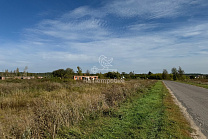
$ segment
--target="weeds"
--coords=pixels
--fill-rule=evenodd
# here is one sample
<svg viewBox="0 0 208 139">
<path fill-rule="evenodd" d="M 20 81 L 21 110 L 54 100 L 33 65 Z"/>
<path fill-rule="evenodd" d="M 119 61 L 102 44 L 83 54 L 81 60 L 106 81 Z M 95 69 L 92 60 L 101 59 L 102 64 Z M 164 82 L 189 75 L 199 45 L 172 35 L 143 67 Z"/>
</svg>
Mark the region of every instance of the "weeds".
<svg viewBox="0 0 208 139">
<path fill-rule="evenodd" d="M 208 89 L 208 79 L 191 79 L 189 80 L 181 81 L 179 82 L 186 83 L 192 85 L 198 86 L 201 87 Z"/>
<path fill-rule="evenodd" d="M 169 93 L 162 83 L 163 82 L 158 81 L 154 87 L 149 90 L 143 90 L 143 94 L 137 94 L 131 99 L 122 104 L 118 110 L 114 110 L 112 115 L 107 117 L 101 117 L 96 120 L 91 120 L 82 123 L 81 128 L 81 138 L 124 138 L 122 139 L 131 138 L 139 138 L 143 139 L 150 138 L 178 138 L 182 139 L 187 138 L 191 138 L 190 135 L 191 130 L 188 123 L 184 118 L 179 109 L 174 103 Z M 65 134 L 68 132 L 65 128 Z M 67 130 L 70 132 L 70 129 Z"/>
<path fill-rule="evenodd" d="M 18 80 L 0 81 L 0 138 L 58 138 L 60 134 L 67 138 L 67 137 L 78 138 L 83 133 L 77 127 L 81 122 L 99 118 L 99 117 L 106 116 L 113 114 L 113 109 L 117 109 L 122 102 L 126 101 L 139 93 L 142 93 L 147 87 L 152 85 L 154 81 L 137 80 L 133 81 L 128 81 L 123 84 L 88 84 L 80 82 L 76 82 L 69 80 L 65 80 L 63 81 L 58 79 L 53 81 L 44 79 L 45 80 Z"/>
</svg>

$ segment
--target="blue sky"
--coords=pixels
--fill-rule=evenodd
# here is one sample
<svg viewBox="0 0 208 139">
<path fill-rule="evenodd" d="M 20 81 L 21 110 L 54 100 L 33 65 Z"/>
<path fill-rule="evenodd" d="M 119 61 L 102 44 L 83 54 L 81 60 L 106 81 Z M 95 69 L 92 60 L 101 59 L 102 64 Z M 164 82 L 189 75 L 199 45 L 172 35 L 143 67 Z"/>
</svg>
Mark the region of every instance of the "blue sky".
<svg viewBox="0 0 208 139">
<path fill-rule="evenodd" d="M 99 55 L 104 55 L 109 58 L 113 58 L 112 67 L 120 72 L 128 72 L 133 71 L 136 73 L 146 73 L 149 71 L 156 73 L 162 72 L 163 69 L 170 71 L 173 66 L 177 68 L 180 66 L 184 69 L 186 73 L 208 73 L 208 0 L 119 0 L 38 0 L 0 0 L 0 70 L 4 71 L 5 69 L 14 70 L 18 67 L 22 70 L 28 65 L 28 72 L 49 72 L 57 69 L 70 67 L 75 70 L 78 65 L 85 71 L 95 66 L 102 69 L 98 62 Z"/>
</svg>

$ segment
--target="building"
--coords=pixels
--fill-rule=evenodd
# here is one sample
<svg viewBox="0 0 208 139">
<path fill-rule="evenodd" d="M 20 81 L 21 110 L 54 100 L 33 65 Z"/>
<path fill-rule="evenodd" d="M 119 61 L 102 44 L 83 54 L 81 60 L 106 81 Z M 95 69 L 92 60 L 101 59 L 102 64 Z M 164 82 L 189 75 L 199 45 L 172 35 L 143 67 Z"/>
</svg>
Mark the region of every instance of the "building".
<svg viewBox="0 0 208 139">
<path fill-rule="evenodd" d="M 0 80 L 5 80 L 7 78 L 5 77 L 1 77 L 0 75 Z"/>
<path fill-rule="evenodd" d="M 94 80 L 98 79 L 98 76 L 73 76 L 73 79 L 76 80 Z"/>
</svg>

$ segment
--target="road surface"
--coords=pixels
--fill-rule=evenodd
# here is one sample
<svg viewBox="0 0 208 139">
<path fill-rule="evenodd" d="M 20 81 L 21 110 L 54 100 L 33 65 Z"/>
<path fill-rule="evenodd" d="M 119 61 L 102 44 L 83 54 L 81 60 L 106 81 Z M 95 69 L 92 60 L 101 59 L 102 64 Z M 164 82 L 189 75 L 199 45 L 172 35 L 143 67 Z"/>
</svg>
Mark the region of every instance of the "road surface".
<svg viewBox="0 0 208 139">
<path fill-rule="evenodd" d="M 176 97 L 182 104 L 187 110 L 187 111 L 191 116 L 196 124 L 201 130 L 204 135 L 208 138 L 208 89 L 203 89 L 205 88 L 198 87 L 191 85 L 186 84 L 172 81 L 164 81 L 164 82 L 166 85 L 173 93 Z"/>
</svg>

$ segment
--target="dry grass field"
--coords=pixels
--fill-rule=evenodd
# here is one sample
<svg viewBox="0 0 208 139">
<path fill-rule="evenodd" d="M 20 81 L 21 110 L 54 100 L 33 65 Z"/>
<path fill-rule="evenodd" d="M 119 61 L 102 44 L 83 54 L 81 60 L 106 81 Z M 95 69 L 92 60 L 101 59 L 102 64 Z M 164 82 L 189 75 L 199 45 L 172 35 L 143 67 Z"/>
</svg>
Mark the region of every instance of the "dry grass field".
<svg viewBox="0 0 208 139">
<path fill-rule="evenodd" d="M 117 84 L 89 84 L 77 81 L 63 81 L 59 80 L 55 81 L 45 80 L 9 80 L 7 81 L 1 81 L 0 84 L 0 138 L 56 138 L 58 133 L 60 129 L 65 128 L 70 128 L 77 125 L 82 121 L 86 121 L 93 118 L 105 115 L 110 115 L 112 109 L 116 109 L 122 102 L 138 93 L 142 93 L 155 83 L 155 81 L 141 80 L 136 80 L 126 81 L 125 83 Z"/>
<path fill-rule="evenodd" d="M 197 86 L 201 87 L 206 88 L 208 89 L 208 79 L 189 79 L 191 80 L 180 81 L 180 82 L 186 83 Z"/>
</svg>

